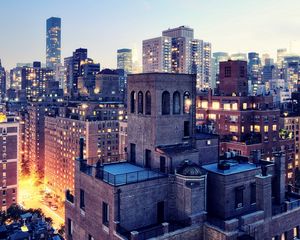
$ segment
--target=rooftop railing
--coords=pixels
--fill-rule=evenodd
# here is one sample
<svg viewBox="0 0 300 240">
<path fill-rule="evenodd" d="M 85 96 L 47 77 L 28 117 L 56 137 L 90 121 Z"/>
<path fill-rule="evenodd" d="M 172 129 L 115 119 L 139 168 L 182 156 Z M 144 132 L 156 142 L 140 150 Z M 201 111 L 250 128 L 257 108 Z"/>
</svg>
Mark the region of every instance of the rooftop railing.
<svg viewBox="0 0 300 240">
<path fill-rule="evenodd" d="M 160 169 L 145 169 L 137 171 L 127 173 L 119 174 L 113 174 L 106 171 L 101 167 L 96 170 L 96 178 L 97 178 L 114 186 L 126 185 L 127 184 L 131 183 L 135 183 L 152 179 L 154 179 L 166 177 L 166 174 L 163 173 L 158 170 Z"/>
</svg>

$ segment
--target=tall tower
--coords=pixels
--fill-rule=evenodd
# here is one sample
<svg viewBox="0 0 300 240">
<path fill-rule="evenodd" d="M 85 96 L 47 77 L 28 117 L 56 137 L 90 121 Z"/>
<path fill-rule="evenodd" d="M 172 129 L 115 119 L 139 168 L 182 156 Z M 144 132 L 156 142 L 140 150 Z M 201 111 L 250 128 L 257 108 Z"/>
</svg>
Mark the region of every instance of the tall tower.
<svg viewBox="0 0 300 240">
<path fill-rule="evenodd" d="M 150 168 L 160 168 L 160 160 L 157 156 L 157 147 L 172 145 L 176 146 L 181 144 L 192 145 L 192 138 L 194 134 L 196 79 L 196 75 L 164 73 L 146 73 L 140 74 L 130 75 L 128 79 L 128 100 L 129 104 L 128 121 L 128 149 L 130 161 Z"/>
<path fill-rule="evenodd" d="M 131 73 L 132 71 L 132 50 L 130 49 L 118 49 L 117 52 L 117 68 L 120 69 L 125 69 L 123 70 L 127 73 Z"/>
<path fill-rule="evenodd" d="M 49 68 L 54 69 L 57 64 L 61 63 L 61 18 L 54 17 L 50 17 L 52 18 L 47 19 L 46 24 L 46 66 Z"/>
</svg>

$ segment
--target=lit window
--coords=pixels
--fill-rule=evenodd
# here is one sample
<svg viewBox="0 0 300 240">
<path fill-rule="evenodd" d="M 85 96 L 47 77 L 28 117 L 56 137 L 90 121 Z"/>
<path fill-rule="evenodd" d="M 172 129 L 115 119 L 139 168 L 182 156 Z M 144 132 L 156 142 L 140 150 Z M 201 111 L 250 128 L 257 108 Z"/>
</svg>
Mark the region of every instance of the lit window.
<svg viewBox="0 0 300 240">
<path fill-rule="evenodd" d="M 238 110 L 238 106 L 237 103 L 233 103 L 232 106 L 232 110 Z"/>
<path fill-rule="evenodd" d="M 243 109 L 246 110 L 247 108 L 247 103 L 243 103 Z"/>
<path fill-rule="evenodd" d="M 250 126 L 250 131 L 253 132 L 253 125 Z"/>
<path fill-rule="evenodd" d="M 244 133 L 244 126 L 241 127 L 241 132 Z"/>
<path fill-rule="evenodd" d="M 230 110 L 231 108 L 230 109 L 230 104 L 229 103 L 225 103 L 224 106 L 224 110 Z"/>
<path fill-rule="evenodd" d="M 269 131 L 269 129 L 268 125 L 265 125 L 264 127 L 264 131 L 265 133 Z"/>
<path fill-rule="evenodd" d="M 277 131 L 277 125 L 275 123 L 272 127 L 273 132 L 274 131 Z"/>
<path fill-rule="evenodd" d="M 209 114 L 209 119 L 214 120 L 216 120 L 216 114 Z"/>
<path fill-rule="evenodd" d="M 232 132 L 238 132 L 238 126 L 230 125 L 229 129 L 231 133 Z"/>
<path fill-rule="evenodd" d="M 258 125 L 254 125 L 254 132 L 260 132 L 260 126 Z"/>
<path fill-rule="evenodd" d="M 208 102 L 206 101 L 202 101 L 201 103 L 201 107 L 205 109 L 209 108 L 208 107 Z"/>
<path fill-rule="evenodd" d="M 218 110 L 220 107 L 220 103 L 216 101 L 215 101 L 213 102 L 212 103 L 212 109 Z"/>
</svg>

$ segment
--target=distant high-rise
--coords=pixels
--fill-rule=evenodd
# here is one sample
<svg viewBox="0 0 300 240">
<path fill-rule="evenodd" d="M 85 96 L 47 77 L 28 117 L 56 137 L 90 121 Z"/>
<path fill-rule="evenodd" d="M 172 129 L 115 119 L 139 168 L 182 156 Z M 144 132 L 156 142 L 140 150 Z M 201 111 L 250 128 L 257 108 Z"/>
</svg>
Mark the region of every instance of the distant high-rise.
<svg viewBox="0 0 300 240">
<path fill-rule="evenodd" d="M 231 54 L 230 57 L 231 60 L 234 61 L 240 60 L 241 61 L 247 61 L 247 54 L 245 53 L 234 53 L 236 54 Z"/>
<path fill-rule="evenodd" d="M 229 57 L 228 53 L 224 52 L 217 52 L 213 53 L 212 73 L 211 81 L 212 85 L 211 83 L 213 89 L 216 88 L 217 82 L 218 82 L 219 68 L 219 63 L 223 61 L 227 61 L 229 58 Z"/>
<path fill-rule="evenodd" d="M 256 93 L 257 91 L 258 86 L 261 84 L 261 62 L 259 56 L 259 54 L 255 52 L 252 52 L 248 53 L 248 76 L 252 86 L 253 86 L 253 90 L 252 88 L 253 93 Z"/>
<path fill-rule="evenodd" d="M 176 28 L 166 30 L 162 32 L 162 37 L 145 40 L 143 42 L 143 72 L 164 72 L 181 73 L 196 74 L 197 78 L 197 88 L 200 89 L 211 87 L 211 44 L 198 39 L 194 39 L 194 29 L 185 26 L 181 26 Z"/>
<path fill-rule="evenodd" d="M 277 64 L 279 68 L 282 68 L 283 66 L 284 57 L 287 55 L 287 49 L 285 48 L 280 48 L 282 49 L 277 49 Z"/>
<path fill-rule="evenodd" d="M 117 52 L 117 68 L 120 69 L 125 69 L 123 70 L 127 73 L 131 73 L 132 71 L 132 51 L 131 49 L 127 49 L 123 48 L 125 49 L 118 49 Z"/>
<path fill-rule="evenodd" d="M 47 18 L 46 27 L 46 65 L 48 68 L 55 69 L 56 64 L 62 63 L 61 62 L 61 19 L 56 17 L 52 17 L 48 19 Z"/>
<path fill-rule="evenodd" d="M 143 71 L 144 73 L 155 72 L 171 72 L 171 50 L 172 46 L 171 39 L 170 37 L 159 37 L 157 38 L 149 39 L 143 41 Z"/>
<path fill-rule="evenodd" d="M 2 99 L 5 95 L 6 89 L 6 72 L 4 68 L 3 66 L 2 68 L 1 60 L 0 58 L 0 95 Z"/>
</svg>

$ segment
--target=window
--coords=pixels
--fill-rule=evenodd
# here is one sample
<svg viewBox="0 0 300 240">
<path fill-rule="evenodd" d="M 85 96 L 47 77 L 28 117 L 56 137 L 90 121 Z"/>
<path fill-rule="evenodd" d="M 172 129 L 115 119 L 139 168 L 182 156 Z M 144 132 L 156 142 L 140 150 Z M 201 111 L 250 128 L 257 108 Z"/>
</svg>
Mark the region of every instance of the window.
<svg viewBox="0 0 300 240">
<path fill-rule="evenodd" d="M 93 239 L 92 235 L 89 234 L 88 236 L 88 240 L 94 240 L 94 237 Z"/>
<path fill-rule="evenodd" d="M 243 110 L 246 110 L 247 108 L 247 103 L 243 103 Z"/>
<path fill-rule="evenodd" d="M 239 186 L 241 187 L 237 187 L 235 190 L 235 208 L 239 208 L 243 207 L 243 194 L 244 186 Z"/>
<path fill-rule="evenodd" d="M 184 112 L 185 114 L 189 114 L 190 112 L 191 107 L 192 103 L 190 94 L 189 92 L 185 92 L 183 96 Z"/>
<path fill-rule="evenodd" d="M 269 127 L 270 126 L 266 125 L 264 127 L 264 132 L 267 133 L 269 131 Z"/>
<path fill-rule="evenodd" d="M 180 106 L 180 94 L 177 90 L 175 93 L 174 91 L 173 98 L 173 114 L 180 114 L 181 109 Z"/>
<path fill-rule="evenodd" d="M 73 224 L 72 220 L 68 218 L 67 220 L 68 226 L 68 235 L 71 236 L 73 232 Z"/>
<path fill-rule="evenodd" d="M 273 132 L 274 131 L 277 131 L 277 125 L 275 123 L 272 127 Z"/>
<path fill-rule="evenodd" d="M 145 114 L 147 115 L 151 115 L 151 93 L 148 91 L 147 90 L 145 97 Z"/>
<path fill-rule="evenodd" d="M 242 66 L 240 68 L 240 77 L 245 77 L 245 68 L 246 67 Z"/>
<path fill-rule="evenodd" d="M 212 104 L 212 109 L 217 110 L 220 108 L 220 103 L 217 101 L 213 101 Z"/>
<path fill-rule="evenodd" d="M 143 93 L 140 91 L 138 94 L 138 113 L 143 114 Z"/>
<path fill-rule="evenodd" d="M 231 103 L 224 103 L 224 110 L 230 110 L 231 109 L 230 104 Z"/>
<path fill-rule="evenodd" d="M 203 109 L 207 109 L 208 107 L 208 102 L 207 101 L 203 101 L 201 102 L 201 106 Z"/>
<path fill-rule="evenodd" d="M 255 132 L 259 133 L 260 131 L 260 126 L 258 125 L 254 125 L 254 132 Z"/>
<path fill-rule="evenodd" d="M 160 171 L 164 173 L 166 172 L 166 158 L 164 156 L 160 156 Z"/>
<path fill-rule="evenodd" d="M 109 205 L 107 203 L 103 202 L 102 207 L 102 223 L 107 226 L 109 225 Z"/>
<path fill-rule="evenodd" d="M 165 90 L 162 94 L 162 115 L 169 115 L 170 113 L 170 93 L 166 91 Z"/>
<path fill-rule="evenodd" d="M 236 132 L 234 133 L 238 132 L 238 126 L 232 125 L 231 124 L 229 128 L 230 132 Z"/>
<path fill-rule="evenodd" d="M 80 209 L 85 210 L 85 195 L 84 190 L 80 189 Z"/>
<path fill-rule="evenodd" d="M 225 77 L 231 77 L 231 67 L 227 66 L 226 68 L 225 66 Z"/>
<path fill-rule="evenodd" d="M 238 104 L 237 103 L 233 103 L 232 106 L 232 110 L 238 110 Z"/>
<path fill-rule="evenodd" d="M 151 168 L 151 150 L 146 149 L 145 152 L 145 167 L 147 168 Z"/>
<path fill-rule="evenodd" d="M 134 91 L 131 92 L 130 101 L 130 111 L 131 113 L 135 113 L 135 107 L 136 95 Z"/>
<path fill-rule="evenodd" d="M 136 159 L 136 145 L 132 143 L 130 145 L 130 161 L 134 163 L 135 163 Z"/>
<path fill-rule="evenodd" d="M 189 137 L 190 135 L 190 122 L 188 121 L 184 121 L 184 137 Z"/>
<path fill-rule="evenodd" d="M 256 203 L 256 184 L 254 181 L 252 184 L 251 182 L 250 189 L 250 204 L 252 204 Z"/>
</svg>

